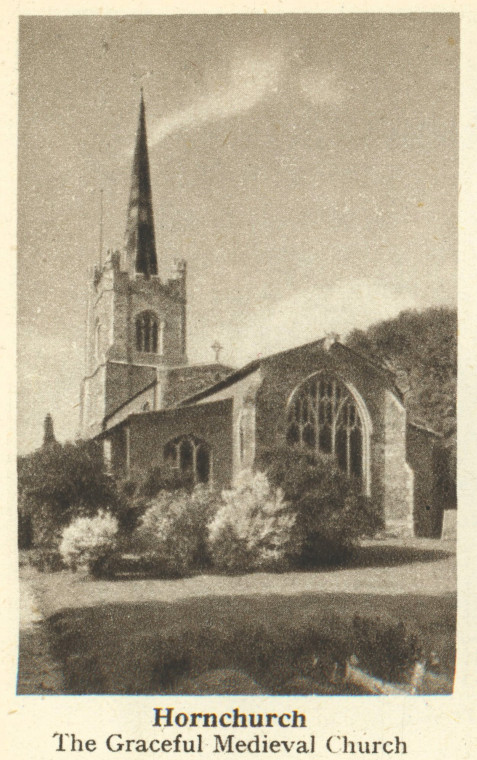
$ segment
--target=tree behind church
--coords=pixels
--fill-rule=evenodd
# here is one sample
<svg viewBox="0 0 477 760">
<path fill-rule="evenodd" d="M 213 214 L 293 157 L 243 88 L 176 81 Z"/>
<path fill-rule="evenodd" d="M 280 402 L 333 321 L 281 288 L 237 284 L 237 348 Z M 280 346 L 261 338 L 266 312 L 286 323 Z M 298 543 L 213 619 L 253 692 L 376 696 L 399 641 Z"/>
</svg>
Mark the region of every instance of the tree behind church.
<svg viewBox="0 0 477 760">
<path fill-rule="evenodd" d="M 354 329 L 345 340 L 349 347 L 384 364 L 396 374 L 396 383 L 403 395 L 404 401 L 410 420 L 430 427 L 442 435 L 441 443 L 437 452 L 442 489 L 448 506 L 455 506 L 456 460 L 456 432 L 457 428 L 456 411 L 457 371 L 457 313 L 455 309 L 444 307 L 432 307 L 419 312 L 415 310 L 402 311 L 397 317 L 374 324 L 365 331 Z"/>
</svg>

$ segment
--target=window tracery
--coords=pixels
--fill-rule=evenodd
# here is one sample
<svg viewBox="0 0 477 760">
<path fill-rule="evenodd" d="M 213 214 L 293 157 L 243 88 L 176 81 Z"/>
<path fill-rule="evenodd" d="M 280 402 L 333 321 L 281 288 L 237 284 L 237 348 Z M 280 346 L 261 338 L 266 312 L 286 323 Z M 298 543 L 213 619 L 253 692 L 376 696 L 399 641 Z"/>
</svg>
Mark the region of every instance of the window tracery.
<svg viewBox="0 0 477 760">
<path fill-rule="evenodd" d="M 157 316 L 153 312 L 145 311 L 138 315 L 136 319 L 136 350 L 140 352 L 149 353 L 158 353 L 158 344 L 162 352 L 163 323 L 159 323 Z"/>
<path fill-rule="evenodd" d="M 320 374 L 310 377 L 296 389 L 289 405 L 287 424 L 287 443 L 306 447 L 321 455 L 334 456 L 339 467 L 348 475 L 363 480 L 365 476 L 365 431 L 362 417 L 355 398 L 345 384 L 336 377 Z"/>
<path fill-rule="evenodd" d="M 168 442 L 164 449 L 164 459 L 177 474 L 192 477 L 195 483 L 208 483 L 211 476 L 211 454 L 209 445 L 206 442 L 191 435 L 180 437 Z"/>
</svg>

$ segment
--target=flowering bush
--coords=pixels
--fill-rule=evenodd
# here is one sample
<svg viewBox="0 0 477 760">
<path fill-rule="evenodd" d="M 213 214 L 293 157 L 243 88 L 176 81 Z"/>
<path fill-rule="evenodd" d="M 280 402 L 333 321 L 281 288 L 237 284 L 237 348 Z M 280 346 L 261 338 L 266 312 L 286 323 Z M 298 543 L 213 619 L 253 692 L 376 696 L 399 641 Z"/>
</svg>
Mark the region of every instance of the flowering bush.
<svg viewBox="0 0 477 760">
<path fill-rule="evenodd" d="M 271 488 L 267 477 L 261 472 L 255 474 L 245 470 L 240 476 L 235 488 L 222 493 L 222 505 L 209 525 L 209 548 L 213 563 L 219 570 L 234 571 L 276 567 L 283 563 L 289 545 L 290 531 L 295 519 L 284 499 L 282 490 Z"/>
<path fill-rule="evenodd" d="M 162 491 L 150 502 L 133 535 L 133 548 L 147 559 L 156 572 L 165 575 L 183 575 L 207 564 L 207 524 L 216 509 L 217 496 L 202 486 L 197 486 L 192 493 L 184 490 L 174 491 Z"/>
<path fill-rule="evenodd" d="M 93 574 L 100 574 L 102 568 L 115 551 L 117 544 L 118 523 L 116 518 L 104 511 L 100 511 L 95 517 L 81 517 L 74 520 L 63 530 L 59 548 L 60 554 L 65 565 L 73 569 L 86 565 Z"/>
</svg>

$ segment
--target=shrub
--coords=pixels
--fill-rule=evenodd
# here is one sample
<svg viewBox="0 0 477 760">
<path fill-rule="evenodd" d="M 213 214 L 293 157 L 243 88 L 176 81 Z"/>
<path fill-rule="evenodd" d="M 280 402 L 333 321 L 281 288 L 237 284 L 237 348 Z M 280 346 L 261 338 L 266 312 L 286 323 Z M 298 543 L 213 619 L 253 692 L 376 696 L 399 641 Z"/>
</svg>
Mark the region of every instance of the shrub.
<svg viewBox="0 0 477 760">
<path fill-rule="evenodd" d="M 284 561 L 288 548 L 290 534 L 295 518 L 285 501 L 281 490 L 272 488 L 266 476 L 262 473 L 253 474 L 249 471 L 244 471 L 234 489 L 222 493 L 223 502 L 209 526 L 209 546 L 214 566 L 227 572 L 241 571 L 280 566 Z"/>
<path fill-rule="evenodd" d="M 31 551 L 28 558 L 29 563 L 34 567 L 41 572 L 57 572 L 64 569 L 66 569 L 59 550 L 59 540 L 52 545 L 45 545 L 35 546 Z"/>
<path fill-rule="evenodd" d="M 32 518 L 25 500 L 24 496 L 20 494 L 18 500 L 18 507 L 17 511 L 18 519 L 18 547 L 20 550 L 25 549 L 29 549 L 32 547 L 33 539 L 33 529 Z"/>
<path fill-rule="evenodd" d="M 18 465 L 19 490 L 37 503 L 50 505 L 52 513 L 58 524 L 64 524 L 70 521 L 72 508 L 81 507 L 84 513 L 95 514 L 100 506 L 105 504 L 113 506 L 116 502 L 117 496 L 114 482 L 105 470 L 100 446 L 93 442 L 78 442 L 39 449 L 28 456 L 20 458 Z"/>
<path fill-rule="evenodd" d="M 94 575 L 99 575 L 116 549 L 117 545 L 118 521 L 113 515 L 101 510 L 95 517 L 83 517 L 77 518 L 68 526 L 63 531 L 59 548 L 61 556 L 65 565 L 73 569 L 86 565 Z"/>
<path fill-rule="evenodd" d="M 156 466 L 147 471 L 138 482 L 136 494 L 138 498 L 152 499 L 162 490 L 173 491 L 184 490 L 190 492 L 194 490 L 195 485 L 191 475 L 175 472 L 167 468 L 165 473 L 160 467 Z"/>
<path fill-rule="evenodd" d="M 423 649 L 418 635 L 409 631 L 404 622 L 392 623 L 387 623 L 378 618 L 372 618 L 355 615 L 353 622 L 353 629 L 355 645 L 355 653 L 360 663 L 372 674 L 387 681 L 402 682 L 413 666 L 423 655 Z"/>
<path fill-rule="evenodd" d="M 164 491 L 172 492 L 182 490 L 191 493 L 194 489 L 194 483 L 192 477 L 174 473 L 165 474 L 160 467 L 156 466 L 144 472 L 138 478 L 119 481 L 118 488 L 119 501 L 117 513 L 121 531 L 127 535 L 131 535 L 137 527 L 144 514 L 158 494 Z"/>
<path fill-rule="evenodd" d="M 182 576 L 207 564 L 207 525 L 216 509 L 217 496 L 202 486 L 197 486 L 192 493 L 184 490 L 168 491 L 160 491 L 149 504 L 133 536 L 133 548 L 143 554 L 160 575 Z"/>
<path fill-rule="evenodd" d="M 271 484 L 283 490 L 284 496 L 297 514 L 292 529 L 290 545 L 293 559 L 303 565 L 322 565 L 342 562 L 347 559 L 358 538 L 374 533 L 380 525 L 372 504 L 362 493 L 360 484 L 343 473 L 332 459 L 316 456 L 311 452 L 295 447 L 286 446 L 270 450 L 262 455 Z"/>
<path fill-rule="evenodd" d="M 118 505 L 118 496 L 115 483 L 105 470 L 100 446 L 93 442 L 80 442 L 46 446 L 24 457 L 18 458 L 18 480 L 19 500 L 22 505 L 24 519 L 30 518 L 33 532 L 33 543 L 39 554 L 54 554 L 57 548 L 59 532 L 76 516 L 94 515 L 102 505 L 114 510 Z"/>
<path fill-rule="evenodd" d="M 62 528 L 57 525 L 51 514 L 51 510 L 48 505 L 39 504 L 34 512 L 31 516 L 32 522 L 32 531 L 34 538 L 33 548 L 29 556 L 29 562 L 41 572 L 55 572 L 65 568 L 59 549 L 61 538 Z"/>
</svg>

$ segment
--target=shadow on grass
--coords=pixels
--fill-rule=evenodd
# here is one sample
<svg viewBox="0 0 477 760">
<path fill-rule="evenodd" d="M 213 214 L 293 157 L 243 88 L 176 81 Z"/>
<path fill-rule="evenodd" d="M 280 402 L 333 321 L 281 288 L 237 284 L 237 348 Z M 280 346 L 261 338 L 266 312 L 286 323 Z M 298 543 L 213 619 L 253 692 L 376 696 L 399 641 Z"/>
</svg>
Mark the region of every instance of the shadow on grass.
<svg viewBox="0 0 477 760">
<path fill-rule="evenodd" d="M 432 652 L 438 653 L 446 683 L 452 683 L 454 673 L 456 602 L 452 596 L 333 594 L 203 597 L 170 602 L 124 603 L 64 610 L 49 618 L 54 653 L 63 666 L 66 694 L 185 694 L 189 693 L 270 694 L 354 694 L 333 683 L 333 670 L 354 652 L 352 618 L 357 614 L 396 623 L 401 621 L 420 637 L 426 657 Z"/>
<path fill-rule="evenodd" d="M 400 546 L 396 545 L 366 545 L 355 548 L 342 562 L 320 566 L 313 565 L 293 567 L 274 568 L 273 572 L 280 574 L 288 572 L 308 572 L 312 573 L 340 571 L 347 569 L 382 567 L 396 567 L 419 562 L 435 562 L 445 560 L 453 554 L 442 549 Z M 107 576 L 107 580 L 119 582 L 123 581 L 152 579 L 169 580 L 175 580 L 182 577 L 192 577 L 198 574 L 192 572 L 185 576 L 170 574 L 166 575 L 162 572 L 152 570 L 136 569 L 134 563 L 118 561 L 114 575 Z M 213 568 L 203 568 L 202 573 L 214 575 L 218 572 Z M 245 574 L 241 569 L 227 574 L 240 576 Z"/>
<path fill-rule="evenodd" d="M 450 557 L 451 553 L 441 549 L 433 548 L 410 547 L 394 545 L 369 545 L 356 548 L 346 567 L 392 567 L 421 562 L 434 562 L 443 560 Z"/>
</svg>

